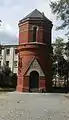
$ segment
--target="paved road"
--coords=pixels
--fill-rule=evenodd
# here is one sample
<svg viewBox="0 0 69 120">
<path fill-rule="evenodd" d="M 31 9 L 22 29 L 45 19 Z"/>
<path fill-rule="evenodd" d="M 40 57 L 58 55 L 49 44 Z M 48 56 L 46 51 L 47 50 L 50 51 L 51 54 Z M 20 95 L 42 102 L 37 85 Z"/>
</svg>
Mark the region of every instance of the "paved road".
<svg viewBox="0 0 69 120">
<path fill-rule="evenodd" d="M 41 94 L 37 93 L 38 94 L 34 93 L 32 94 L 24 93 L 10 92 L 12 93 L 8 93 L 2 94 L 0 96 L 0 120 L 69 120 L 69 99 L 67 96 L 66 98 L 64 94 L 57 94 L 53 93 L 55 94 L 48 93 L 44 94 L 46 93 Z"/>
</svg>

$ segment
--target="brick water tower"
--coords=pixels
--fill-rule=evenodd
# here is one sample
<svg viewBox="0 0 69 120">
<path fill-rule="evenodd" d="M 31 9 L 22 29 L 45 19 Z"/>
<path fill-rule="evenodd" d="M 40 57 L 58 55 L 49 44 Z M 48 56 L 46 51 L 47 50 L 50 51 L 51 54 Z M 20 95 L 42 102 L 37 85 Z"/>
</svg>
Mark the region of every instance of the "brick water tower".
<svg viewBox="0 0 69 120">
<path fill-rule="evenodd" d="M 19 41 L 18 54 L 19 58 L 18 69 L 18 74 L 17 87 L 17 91 L 25 92 L 36 91 L 34 90 L 38 91 L 40 89 L 45 89 L 47 91 L 51 91 L 52 85 L 52 61 L 50 56 L 52 52 L 51 41 L 51 35 L 52 23 L 49 19 L 45 17 L 44 13 L 39 12 L 36 8 L 35 10 L 28 15 L 26 17 L 19 21 Z"/>
</svg>

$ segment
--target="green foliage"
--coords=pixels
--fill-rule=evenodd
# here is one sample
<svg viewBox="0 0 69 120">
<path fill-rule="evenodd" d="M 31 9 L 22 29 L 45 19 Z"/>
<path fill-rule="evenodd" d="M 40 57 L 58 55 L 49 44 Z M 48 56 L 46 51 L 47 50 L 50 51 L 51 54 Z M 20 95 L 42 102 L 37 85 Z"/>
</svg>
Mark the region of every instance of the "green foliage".
<svg viewBox="0 0 69 120">
<path fill-rule="evenodd" d="M 67 33 L 68 36 L 69 32 L 69 0 L 56 0 L 55 2 L 51 2 L 50 6 L 53 14 L 54 14 L 58 17 L 56 18 L 62 20 L 62 24 L 56 28 L 58 29 L 56 30 L 67 28 L 68 32 Z"/>
<path fill-rule="evenodd" d="M 68 76 L 68 63 L 64 58 L 63 56 L 60 56 L 58 60 L 58 72 L 60 77 L 64 77 L 63 76 L 67 78 Z"/>
<path fill-rule="evenodd" d="M 16 74 L 12 72 L 10 68 L 6 66 L 4 66 L 0 68 L 0 86 L 5 87 L 14 87 L 15 89 L 17 82 L 17 75 Z"/>
<path fill-rule="evenodd" d="M 58 37 L 55 42 L 54 54 L 57 56 L 59 55 L 59 56 L 63 54 L 64 46 L 63 40 L 64 41 L 63 39 Z"/>
<path fill-rule="evenodd" d="M 53 78 L 54 77 L 55 77 L 58 71 L 58 67 L 59 67 L 57 62 L 59 61 L 57 60 L 62 59 L 59 57 L 62 57 L 64 45 L 63 42 L 64 40 L 63 39 L 58 37 L 55 42 L 53 48 L 54 48 L 53 57 L 52 71 Z"/>
<path fill-rule="evenodd" d="M 2 67 L 2 71 L 5 75 L 9 75 L 11 73 L 11 69 L 9 67 L 5 66 Z"/>
<path fill-rule="evenodd" d="M 69 58 L 69 40 L 66 44 L 65 51 L 65 55 L 66 53 L 67 58 Z"/>
<path fill-rule="evenodd" d="M 52 74 L 53 78 L 56 76 L 57 72 L 57 65 L 54 61 L 53 63 L 52 68 Z"/>
<path fill-rule="evenodd" d="M 68 81 L 69 67 L 69 62 L 68 61 L 64 59 L 64 48 L 65 44 L 62 42 L 65 41 L 61 38 L 57 38 L 54 45 L 55 46 L 53 56 L 53 60 L 52 71 L 53 79 L 55 77 L 56 79 L 56 75 L 58 72 L 58 77 L 59 75 L 60 79 L 64 77 L 66 81 L 67 80 Z M 66 46 L 66 50 L 69 50 L 69 45 L 67 42 Z"/>
</svg>

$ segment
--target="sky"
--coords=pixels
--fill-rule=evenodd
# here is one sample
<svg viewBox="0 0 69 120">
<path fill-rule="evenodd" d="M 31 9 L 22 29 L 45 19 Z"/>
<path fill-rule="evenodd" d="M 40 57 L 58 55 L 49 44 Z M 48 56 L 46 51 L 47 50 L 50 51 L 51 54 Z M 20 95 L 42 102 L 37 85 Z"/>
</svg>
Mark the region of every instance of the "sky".
<svg viewBox="0 0 69 120">
<path fill-rule="evenodd" d="M 55 31 L 55 29 L 59 22 L 56 19 L 55 15 L 53 15 L 51 11 L 50 5 L 49 5 L 51 0 L 4 0 L 0 0 L 0 19 L 2 22 L 0 25 L 0 44 L 18 44 L 18 40 L 19 32 L 18 24 L 19 20 L 21 20 L 23 18 L 35 9 L 37 9 L 41 12 L 44 12 L 45 16 L 51 20 L 53 24 L 52 35 L 52 42 L 54 42 L 57 37 L 61 37 L 65 39 L 67 38 L 64 35 L 64 31 Z M 55 0 L 52 0 L 53 1 Z"/>
</svg>

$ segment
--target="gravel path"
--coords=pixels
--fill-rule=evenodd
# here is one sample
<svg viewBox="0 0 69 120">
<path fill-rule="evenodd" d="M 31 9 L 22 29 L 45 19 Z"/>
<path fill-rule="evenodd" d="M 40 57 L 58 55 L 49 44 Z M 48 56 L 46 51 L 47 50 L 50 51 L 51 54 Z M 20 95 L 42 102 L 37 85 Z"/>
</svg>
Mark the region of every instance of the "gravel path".
<svg viewBox="0 0 69 120">
<path fill-rule="evenodd" d="M 65 94 L 45 93 L 41 94 L 37 93 L 32 93 L 34 94 L 30 93 L 31 94 L 27 93 L 22 93 L 12 92 L 10 93 L 5 93 L 0 95 L 0 120 L 69 120 L 69 98 L 64 95 Z"/>
</svg>

